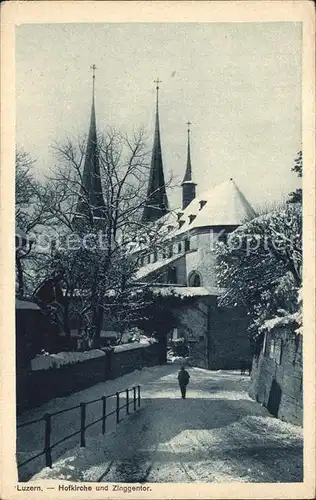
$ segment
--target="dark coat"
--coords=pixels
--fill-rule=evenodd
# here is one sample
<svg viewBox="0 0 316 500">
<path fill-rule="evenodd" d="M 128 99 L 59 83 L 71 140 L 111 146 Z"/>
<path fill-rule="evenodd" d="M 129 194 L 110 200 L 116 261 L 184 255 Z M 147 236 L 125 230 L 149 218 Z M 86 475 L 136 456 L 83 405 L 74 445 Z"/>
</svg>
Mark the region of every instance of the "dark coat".
<svg viewBox="0 0 316 500">
<path fill-rule="evenodd" d="M 190 377 L 189 373 L 185 370 L 180 370 L 179 375 L 178 373 L 178 377 L 179 385 L 182 386 L 186 386 L 189 382 Z"/>
</svg>

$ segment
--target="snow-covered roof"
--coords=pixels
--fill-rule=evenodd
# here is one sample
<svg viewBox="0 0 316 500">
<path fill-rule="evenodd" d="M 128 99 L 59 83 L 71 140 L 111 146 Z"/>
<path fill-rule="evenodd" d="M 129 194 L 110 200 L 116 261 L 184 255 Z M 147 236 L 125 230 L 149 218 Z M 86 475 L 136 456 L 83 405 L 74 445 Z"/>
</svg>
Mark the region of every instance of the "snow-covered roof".
<svg viewBox="0 0 316 500">
<path fill-rule="evenodd" d="M 16 298 L 15 301 L 15 308 L 21 310 L 40 310 L 39 306 L 36 303 L 28 301 L 23 301 L 19 299 Z"/>
<path fill-rule="evenodd" d="M 215 287 L 197 287 L 175 286 L 151 286 L 154 295 L 165 296 L 190 297 L 213 296 L 217 296 L 221 295 L 224 291 L 224 289 Z"/>
<path fill-rule="evenodd" d="M 155 234 L 158 230 L 161 240 L 169 240 L 181 235 L 192 229 L 205 227 L 228 226 L 239 226 L 246 220 L 250 220 L 256 216 L 256 213 L 236 184 L 232 178 L 222 183 L 205 191 L 199 195 L 184 209 L 180 209 L 171 211 L 152 224 L 152 230 Z M 142 241 L 136 240 L 129 245 L 131 253 L 147 250 L 151 243 L 150 235 Z"/>
<path fill-rule="evenodd" d="M 163 259 L 155 262 L 154 263 L 150 263 L 143 266 L 137 271 L 135 275 L 135 279 L 138 280 L 148 275 L 153 272 L 163 268 L 169 264 L 177 260 L 184 255 L 183 253 L 181 254 L 173 255 L 172 257 Z"/>
<path fill-rule="evenodd" d="M 242 224 L 245 219 L 251 219 L 257 215 L 243 194 L 235 183 L 232 178 L 204 192 L 196 197 L 183 211 L 183 215 L 178 220 L 183 222 L 182 227 L 177 230 L 173 235 L 183 233 L 191 229 L 208 226 L 236 226 Z M 191 215 L 196 217 L 191 222 L 190 221 Z"/>
</svg>

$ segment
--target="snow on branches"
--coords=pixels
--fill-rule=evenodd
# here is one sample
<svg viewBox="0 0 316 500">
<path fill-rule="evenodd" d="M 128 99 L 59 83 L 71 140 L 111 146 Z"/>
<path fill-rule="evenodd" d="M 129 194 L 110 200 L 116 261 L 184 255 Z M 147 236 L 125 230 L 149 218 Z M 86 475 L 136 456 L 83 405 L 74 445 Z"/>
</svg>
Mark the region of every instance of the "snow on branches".
<svg viewBox="0 0 316 500">
<path fill-rule="evenodd" d="M 216 250 L 217 256 L 217 269 L 220 286 L 228 289 L 222 298 L 223 302 L 229 304 L 240 304 L 247 307 L 252 320 L 253 335 L 258 330 L 258 326 L 264 321 L 276 315 L 282 309 L 290 314 L 298 310 L 297 295 L 298 289 L 301 285 L 302 257 L 302 208 L 300 204 L 285 204 L 284 206 L 269 213 L 260 216 L 241 226 L 229 235 L 226 244 L 219 243 Z"/>
</svg>

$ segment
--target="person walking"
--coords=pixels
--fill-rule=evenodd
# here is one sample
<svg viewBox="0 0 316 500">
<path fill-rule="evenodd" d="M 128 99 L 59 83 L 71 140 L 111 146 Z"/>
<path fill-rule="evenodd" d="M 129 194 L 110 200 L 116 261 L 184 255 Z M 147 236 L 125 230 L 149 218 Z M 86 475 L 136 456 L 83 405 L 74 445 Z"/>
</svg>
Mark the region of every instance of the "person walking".
<svg viewBox="0 0 316 500">
<path fill-rule="evenodd" d="M 189 382 L 190 376 L 188 372 L 186 371 L 184 366 L 182 366 L 178 374 L 178 379 L 182 397 L 182 399 L 185 399 L 186 395 L 186 389 Z"/>
</svg>

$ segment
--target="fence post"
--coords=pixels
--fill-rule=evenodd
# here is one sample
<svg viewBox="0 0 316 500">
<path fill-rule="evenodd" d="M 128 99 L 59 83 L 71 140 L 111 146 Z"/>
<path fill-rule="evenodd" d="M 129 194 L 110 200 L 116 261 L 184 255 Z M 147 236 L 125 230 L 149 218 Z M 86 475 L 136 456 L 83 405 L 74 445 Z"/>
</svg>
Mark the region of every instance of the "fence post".
<svg viewBox="0 0 316 500">
<path fill-rule="evenodd" d="M 120 408 L 119 403 L 120 405 L 119 398 L 119 392 L 116 392 L 116 422 L 118 425 L 119 421 L 119 412 Z"/>
<path fill-rule="evenodd" d="M 52 460 L 50 444 L 51 434 L 51 415 L 47 413 L 44 416 L 45 426 L 44 447 L 45 457 L 45 461 L 46 467 L 52 467 Z"/>
<path fill-rule="evenodd" d="M 106 428 L 106 398 L 104 395 L 102 398 L 102 434 L 105 434 Z"/>
<path fill-rule="evenodd" d="M 86 403 L 82 402 L 80 404 L 80 414 L 81 418 L 80 432 L 80 447 L 85 447 L 85 428 L 86 410 Z"/>
<path fill-rule="evenodd" d="M 138 392 L 138 407 L 140 407 L 140 401 L 141 403 L 140 396 L 140 386 L 139 385 L 137 386 Z"/>
<path fill-rule="evenodd" d="M 136 411 L 136 387 L 133 387 L 133 399 L 134 407 L 134 411 Z"/>
<path fill-rule="evenodd" d="M 129 389 L 126 389 L 126 414 L 129 414 Z"/>
</svg>

